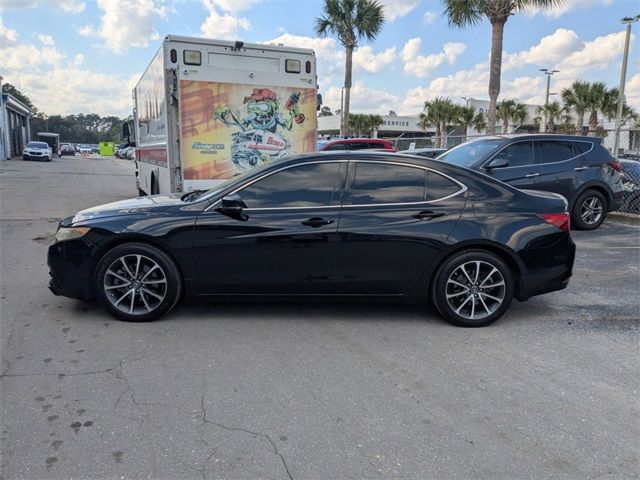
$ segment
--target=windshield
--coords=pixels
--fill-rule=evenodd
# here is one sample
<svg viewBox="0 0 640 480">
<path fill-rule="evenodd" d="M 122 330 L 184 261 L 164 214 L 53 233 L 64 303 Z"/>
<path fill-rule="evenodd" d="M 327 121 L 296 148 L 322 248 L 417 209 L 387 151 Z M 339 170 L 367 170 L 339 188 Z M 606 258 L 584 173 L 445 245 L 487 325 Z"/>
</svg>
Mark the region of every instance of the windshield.
<svg viewBox="0 0 640 480">
<path fill-rule="evenodd" d="M 473 165 L 481 159 L 487 154 L 499 148 L 504 142 L 502 139 L 484 139 L 482 140 L 478 140 L 466 142 L 437 157 L 438 160 L 457 165 L 468 167 Z"/>
<path fill-rule="evenodd" d="M 30 142 L 27 144 L 27 148 L 34 148 L 47 149 L 49 145 L 43 142 Z"/>
</svg>

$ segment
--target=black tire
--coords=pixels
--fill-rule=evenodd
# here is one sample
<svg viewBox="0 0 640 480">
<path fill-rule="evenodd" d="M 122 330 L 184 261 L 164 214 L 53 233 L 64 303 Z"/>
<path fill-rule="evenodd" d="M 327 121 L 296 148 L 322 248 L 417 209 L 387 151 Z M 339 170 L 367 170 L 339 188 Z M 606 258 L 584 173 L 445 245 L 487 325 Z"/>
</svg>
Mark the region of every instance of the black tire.
<svg viewBox="0 0 640 480">
<path fill-rule="evenodd" d="M 583 230 L 593 230 L 597 228 L 602 224 L 606 217 L 607 211 L 607 201 L 604 195 L 596 190 L 588 189 L 579 196 L 574 205 L 571 215 L 572 222 L 576 229 Z M 599 215 L 594 216 L 589 213 L 594 204 Z"/>
<path fill-rule="evenodd" d="M 431 299 L 437 310 L 449 323 L 463 327 L 480 327 L 488 325 L 500 318 L 507 310 L 514 296 L 514 283 L 512 271 L 500 257 L 483 250 L 466 250 L 457 253 L 446 259 L 436 272 L 431 288 Z M 463 265 L 468 270 L 468 274 L 476 283 L 475 287 L 465 279 L 461 287 L 457 279 L 457 274 L 463 278 L 461 269 Z M 454 302 L 465 303 L 457 314 Z M 482 288 L 482 284 L 492 286 L 501 282 L 505 285 L 488 288 Z M 479 275 L 475 275 L 476 262 L 480 262 Z M 457 293 L 451 288 L 456 289 L 467 288 Z M 500 274 L 492 273 L 494 268 Z M 491 300 L 499 297 L 502 301 Z M 477 305 L 478 315 L 474 314 Z M 491 282 L 481 281 L 485 278 Z M 447 298 L 448 293 L 452 299 Z"/>
<path fill-rule="evenodd" d="M 182 277 L 174 261 L 160 249 L 145 243 L 127 243 L 118 246 L 106 253 L 100 261 L 95 270 L 94 283 L 97 298 L 107 311 L 120 320 L 131 322 L 147 322 L 155 320 L 172 310 L 182 295 Z M 137 270 L 156 264 L 158 268 L 141 271 L 133 271 L 136 264 L 137 255 L 142 259 Z M 123 256 L 129 266 L 128 270 L 121 264 Z M 139 288 L 135 289 L 132 279 L 137 279 Z M 149 278 L 148 283 L 144 283 L 144 278 Z M 132 291 L 133 298 L 129 295 L 124 295 Z M 128 275 L 129 270 L 134 276 Z M 118 289 L 118 284 L 124 285 Z M 131 282 L 126 284 L 125 279 Z M 163 284 L 162 278 L 166 279 Z"/>
<path fill-rule="evenodd" d="M 155 195 L 159 193 L 159 189 L 158 180 L 154 173 L 151 174 L 150 185 L 150 191 L 151 189 L 150 195 Z"/>
</svg>

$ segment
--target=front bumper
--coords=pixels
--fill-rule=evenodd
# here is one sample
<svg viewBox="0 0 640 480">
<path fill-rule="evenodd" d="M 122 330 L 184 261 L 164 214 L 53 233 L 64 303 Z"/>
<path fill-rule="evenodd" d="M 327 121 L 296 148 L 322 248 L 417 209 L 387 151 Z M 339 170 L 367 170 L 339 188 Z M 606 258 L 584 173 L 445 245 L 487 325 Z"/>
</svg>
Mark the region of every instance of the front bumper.
<svg viewBox="0 0 640 480">
<path fill-rule="evenodd" d="M 89 300 L 94 297 L 92 273 L 95 267 L 91 253 L 92 247 L 88 242 L 82 239 L 78 239 L 56 243 L 48 247 L 47 262 L 50 274 L 49 288 L 53 294 L 84 300 Z"/>
<path fill-rule="evenodd" d="M 23 153 L 23 160 L 48 160 L 48 155 L 37 155 L 33 154 Z"/>
</svg>

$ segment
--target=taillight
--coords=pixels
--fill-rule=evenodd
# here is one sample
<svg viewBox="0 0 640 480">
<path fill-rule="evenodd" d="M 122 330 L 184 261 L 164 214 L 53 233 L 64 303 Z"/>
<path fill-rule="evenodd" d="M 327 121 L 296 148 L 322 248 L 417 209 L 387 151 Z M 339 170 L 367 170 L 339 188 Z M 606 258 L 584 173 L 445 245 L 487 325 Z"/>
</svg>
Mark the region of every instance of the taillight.
<svg viewBox="0 0 640 480">
<path fill-rule="evenodd" d="M 618 160 L 616 160 L 607 164 L 615 170 L 619 172 L 621 172 L 622 166 L 621 162 Z"/>
<path fill-rule="evenodd" d="M 568 212 L 558 213 L 539 214 L 537 215 L 548 223 L 558 228 L 567 233 L 571 232 L 570 231 L 570 215 Z"/>
</svg>

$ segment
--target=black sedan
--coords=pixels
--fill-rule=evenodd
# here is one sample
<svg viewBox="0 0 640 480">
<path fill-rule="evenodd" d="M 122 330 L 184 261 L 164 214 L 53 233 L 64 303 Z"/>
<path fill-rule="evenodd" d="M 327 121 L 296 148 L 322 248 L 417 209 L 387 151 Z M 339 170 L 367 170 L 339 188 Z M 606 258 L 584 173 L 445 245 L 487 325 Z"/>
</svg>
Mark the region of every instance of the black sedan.
<svg viewBox="0 0 640 480">
<path fill-rule="evenodd" d="M 170 311 L 180 299 L 294 298 L 323 300 L 352 299 L 417 302 L 431 301 L 448 322 L 467 327 L 486 326 L 505 313 L 513 297 L 523 301 L 535 295 L 565 288 L 572 273 L 575 249 L 569 233 L 569 219 L 564 198 L 552 193 L 522 191 L 464 168 L 418 157 L 380 153 L 337 152 L 289 157 L 229 180 L 212 191 L 142 197 L 87 209 L 62 221 L 48 253 L 52 293 L 85 300 L 96 298 L 116 317 L 130 321 L 151 321 Z"/>
<path fill-rule="evenodd" d="M 621 164 L 603 147 L 601 138 L 593 137 L 547 134 L 529 135 L 509 135 L 484 137 L 466 142 L 439 156 L 438 160 L 463 166 L 479 171 L 518 188 L 550 191 L 563 195 L 568 201 L 568 210 L 572 216 L 572 223 L 577 229 L 590 230 L 600 227 L 607 213 L 619 207 L 623 201 L 624 189 L 620 176 Z"/>
</svg>

